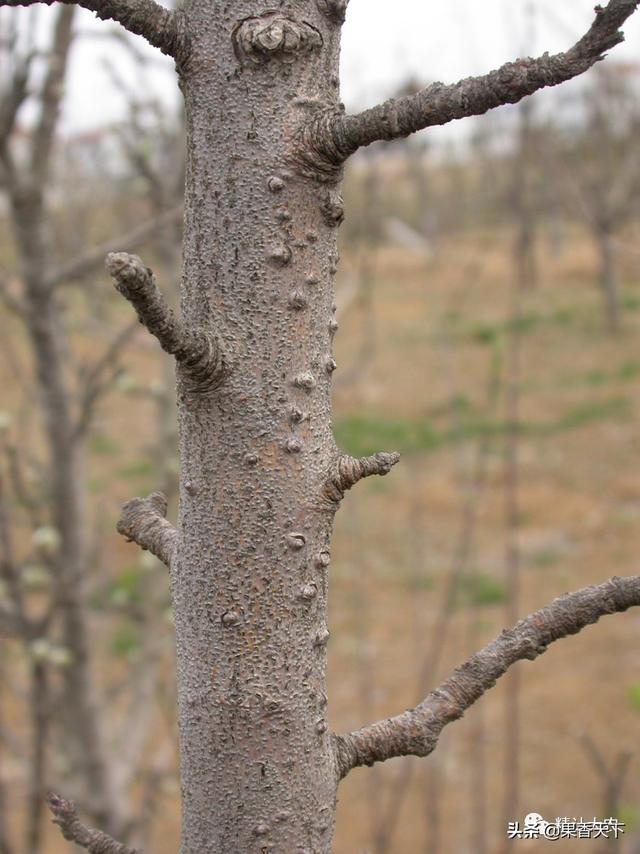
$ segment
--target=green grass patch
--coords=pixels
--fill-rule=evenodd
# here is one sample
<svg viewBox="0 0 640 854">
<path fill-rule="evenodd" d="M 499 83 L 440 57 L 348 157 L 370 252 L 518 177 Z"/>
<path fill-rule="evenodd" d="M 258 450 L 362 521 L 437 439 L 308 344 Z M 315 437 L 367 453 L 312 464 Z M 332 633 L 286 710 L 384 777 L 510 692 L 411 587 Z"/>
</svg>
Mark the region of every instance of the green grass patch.
<svg viewBox="0 0 640 854">
<path fill-rule="evenodd" d="M 633 832 L 640 824 L 640 807 L 633 805 L 622 805 L 618 811 L 618 816 L 613 816 L 626 825 L 625 826 L 625 832 L 628 833 Z"/>
<path fill-rule="evenodd" d="M 339 420 L 334 427 L 339 445 L 354 456 L 366 456 L 376 453 L 382 448 L 397 449 L 405 453 L 433 451 L 442 443 L 442 438 L 434 427 L 426 421 L 413 421 L 404 419 L 380 417 L 365 415 L 353 415 Z"/>
<path fill-rule="evenodd" d="M 490 576 L 480 573 L 463 578 L 460 584 L 459 597 L 459 601 L 464 604 L 474 607 L 484 607 L 504 603 L 507 598 L 506 590 L 503 584 Z"/>
<path fill-rule="evenodd" d="M 335 431 L 339 445 L 347 452 L 356 457 L 374 454 L 381 449 L 396 450 L 404 454 L 431 453 L 445 446 L 474 439 L 502 436 L 507 430 L 507 425 L 504 421 L 491 419 L 476 411 L 470 405 L 462 411 L 458 410 L 459 427 L 451 428 L 441 428 L 431 420 L 388 418 L 382 415 L 366 414 L 348 416 L 336 422 Z M 621 417 L 628 417 L 632 412 L 632 402 L 629 398 L 618 396 L 601 400 L 591 401 L 571 407 L 556 420 L 521 422 L 518 429 L 522 435 L 548 437 L 562 432 Z"/>
<path fill-rule="evenodd" d="M 112 455 L 117 453 L 120 449 L 120 444 L 107 435 L 101 434 L 94 434 L 90 439 L 88 444 L 90 452 L 100 455 Z"/>
<path fill-rule="evenodd" d="M 533 566 L 544 569 L 552 566 L 558 562 L 560 558 L 560 554 L 556 550 L 550 549 L 544 549 L 534 554 L 531 559 Z"/>
<path fill-rule="evenodd" d="M 627 688 L 626 693 L 627 699 L 631 707 L 636 711 L 640 713 L 640 682 L 630 684 Z"/>
<path fill-rule="evenodd" d="M 122 467 L 118 471 L 118 475 L 127 479 L 144 478 L 152 476 L 155 470 L 154 465 L 151 461 L 139 460 Z"/>
<path fill-rule="evenodd" d="M 518 318 L 492 323 L 485 323 L 461 330 L 461 334 L 477 344 L 488 345 L 496 343 L 506 334 L 512 332 L 518 332 L 522 334 L 528 334 L 532 333 L 541 326 L 556 326 L 565 327 L 574 323 L 578 318 L 578 314 L 574 309 L 564 308 L 548 313 L 542 313 L 535 311 L 524 312 Z"/>
<path fill-rule="evenodd" d="M 114 635 L 111 640 L 111 651 L 119 658 L 125 658 L 132 654 L 138 647 L 140 643 L 140 639 L 139 630 L 130 622 L 126 622 Z"/>
<path fill-rule="evenodd" d="M 576 406 L 568 410 L 555 424 L 551 423 L 543 429 L 553 432 L 571 429 L 616 417 L 629 415 L 631 411 L 631 401 L 624 397 L 614 397 L 605 400 L 590 402 Z"/>
</svg>

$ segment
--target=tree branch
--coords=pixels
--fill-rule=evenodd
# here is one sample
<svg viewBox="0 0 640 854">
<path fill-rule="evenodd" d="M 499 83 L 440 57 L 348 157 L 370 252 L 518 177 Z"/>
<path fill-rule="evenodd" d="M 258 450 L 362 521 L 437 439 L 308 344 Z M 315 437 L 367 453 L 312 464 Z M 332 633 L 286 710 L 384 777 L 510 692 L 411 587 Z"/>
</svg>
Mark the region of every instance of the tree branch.
<svg viewBox="0 0 640 854">
<path fill-rule="evenodd" d="M 131 33 L 143 36 L 149 43 L 177 60 L 184 59 L 185 37 L 180 31 L 176 14 L 152 0 L 62 0 L 63 3 L 78 5 L 94 12 L 101 20 L 115 20 Z M 0 0 L 0 7 L 32 6 L 38 1 L 50 6 L 57 0 Z"/>
<path fill-rule="evenodd" d="M 222 358 L 218 341 L 199 329 L 187 329 L 170 308 L 156 285 L 153 273 L 137 256 L 124 253 L 112 253 L 107 256 L 106 267 L 115 282 L 116 289 L 132 303 L 140 321 L 158 340 L 164 350 L 174 356 L 189 380 L 194 391 L 207 392 L 216 387 L 222 378 Z"/>
<path fill-rule="evenodd" d="M 117 531 L 131 542 L 135 542 L 144 550 L 148 550 L 169 568 L 178 544 L 178 531 L 165 518 L 167 510 L 167 500 L 164 494 L 159 492 L 154 492 L 147 498 L 135 498 L 124 505 L 120 519 L 117 525 Z"/>
<path fill-rule="evenodd" d="M 75 9 L 71 6 L 58 10 L 51 49 L 47 58 L 47 69 L 39 95 L 39 115 L 33 131 L 30 155 L 30 181 L 40 189 L 45 183 L 50 164 L 52 148 L 60 112 L 60 106 L 64 90 L 63 83 L 66 76 L 73 36 L 73 25 Z"/>
<path fill-rule="evenodd" d="M 53 822 L 59 826 L 65 839 L 74 843 L 81 847 L 86 849 L 92 854 L 140 854 L 142 853 L 119 842 L 101 831 L 89 828 L 80 822 L 77 816 L 76 808 L 72 801 L 68 801 L 53 793 L 49 793 L 47 797 L 48 806 L 54 816 Z"/>
<path fill-rule="evenodd" d="M 133 250 L 167 226 L 176 224 L 183 215 L 183 206 L 179 205 L 145 222 L 139 226 L 118 237 L 91 249 L 54 269 L 45 279 L 45 285 L 50 288 L 62 283 L 66 283 L 80 279 L 90 273 L 99 265 L 103 264 L 105 256 L 125 246 L 129 250 Z"/>
<path fill-rule="evenodd" d="M 504 104 L 515 103 L 543 88 L 557 85 L 581 74 L 603 58 L 606 52 L 624 40 L 620 28 L 637 8 L 639 0 L 610 0 L 606 7 L 596 6 L 596 17 L 589 31 L 568 51 L 551 56 L 547 53 L 535 59 L 525 58 L 508 63 L 484 76 L 467 78 L 452 85 L 436 83 L 412 95 L 391 99 L 378 106 L 355 115 L 343 115 L 333 110 L 319 111 L 301 131 L 299 160 L 303 169 L 327 180 L 338 178 L 343 162 L 359 148 L 381 140 L 389 140 L 405 136 L 428 127 L 445 124 L 455 119 L 484 114 L 489 110 Z"/>
<path fill-rule="evenodd" d="M 124 328 L 114 337 L 98 360 L 93 365 L 85 377 L 79 403 L 79 410 L 75 430 L 77 435 L 85 435 L 89 429 L 96 406 L 102 396 L 106 393 L 121 369 L 118 358 L 119 355 L 139 328 L 137 321 L 132 321 L 128 326 Z"/>
<path fill-rule="evenodd" d="M 16 57 L 14 61 L 16 66 L 0 98 L 0 147 L 5 147 L 14 129 L 17 114 L 29 95 L 29 90 L 28 86 L 31 66 L 36 55 L 35 51 L 30 51 L 25 57 Z"/>
<path fill-rule="evenodd" d="M 375 475 L 384 476 L 388 474 L 393 466 L 397 464 L 400 459 L 400 454 L 396 452 L 390 453 L 381 452 L 368 457 L 356 458 L 346 455 L 341 455 L 338 459 L 324 486 L 323 497 L 329 502 L 332 507 L 340 503 L 345 493 L 363 478 Z"/>
<path fill-rule="evenodd" d="M 339 774 L 342 779 L 353 768 L 401 756 L 427 756 L 435 749 L 441 732 L 447 724 L 458 719 L 516 662 L 523 659 L 533 660 L 546 651 L 548 646 L 555 641 L 579 632 L 605 615 L 621 612 L 640 604 L 640 576 L 623 578 L 615 577 L 604 583 L 561 596 L 545 607 L 519 621 L 512 629 L 503 631 L 500 636 L 454 671 L 450 677 L 431 693 L 417 706 L 397 716 L 378 722 L 352 733 L 334 737 Z"/>
</svg>

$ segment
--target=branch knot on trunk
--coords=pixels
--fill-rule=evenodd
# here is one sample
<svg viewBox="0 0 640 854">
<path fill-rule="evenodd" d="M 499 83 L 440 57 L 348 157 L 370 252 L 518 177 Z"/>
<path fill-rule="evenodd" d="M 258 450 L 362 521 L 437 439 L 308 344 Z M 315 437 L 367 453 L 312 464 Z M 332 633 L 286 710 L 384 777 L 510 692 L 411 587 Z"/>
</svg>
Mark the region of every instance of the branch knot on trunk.
<svg viewBox="0 0 640 854">
<path fill-rule="evenodd" d="M 344 107 L 340 104 L 324 104 L 316 106 L 297 131 L 294 140 L 294 151 L 292 159 L 298 173 L 321 184 L 337 185 L 342 179 L 344 163 L 354 150 L 349 140 L 343 132 L 341 123 L 344 118 Z"/>
<path fill-rule="evenodd" d="M 106 260 L 106 268 L 114 280 L 116 289 L 133 305 L 140 321 L 157 339 L 164 350 L 175 357 L 186 383 L 188 390 L 200 393 L 206 393 L 216 388 L 222 379 L 223 361 L 218 340 L 200 328 L 189 328 L 179 319 L 168 305 L 156 284 L 153 272 L 145 266 L 138 256 L 125 253 L 110 253 Z"/>
<path fill-rule="evenodd" d="M 178 544 L 178 531 L 166 520 L 167 506 L 167 498 L 163 493 L 155 492 L 145 498 L 135 498 L 124 505 L 117 527 L 117 531 L 131 542 L 135 542 L 144 550 L 148 550 L 169 568 L 171 564 Z"/>
<path fill-rule="evenodd" d="M 278 12 L 270 11 L 258 17 L 250 17 L 239 23 L 233 34 L 234 49 L 239 59 L 255 64 L 263 64 L 276 58 L 285 63 L 292 63 L 298 55 L 322 48 L 323 40 L 319 31 L 309 23 L 285 16 Z"/>
<path fill-rule="evenodd" d="M 397 464 L 400 458 L 400 454 L 395 452 L 391 453 L 380 452 L 368 457 L 356 458 L 346 455 L 341 455 L 336 462 L 333 469 L 324 485 L 323 497 L 333 509 L 340 503 L 345 493 L 363 478 L 375 475 L 384 476 L 388 474 L 393 466 Z"/>
</svg>

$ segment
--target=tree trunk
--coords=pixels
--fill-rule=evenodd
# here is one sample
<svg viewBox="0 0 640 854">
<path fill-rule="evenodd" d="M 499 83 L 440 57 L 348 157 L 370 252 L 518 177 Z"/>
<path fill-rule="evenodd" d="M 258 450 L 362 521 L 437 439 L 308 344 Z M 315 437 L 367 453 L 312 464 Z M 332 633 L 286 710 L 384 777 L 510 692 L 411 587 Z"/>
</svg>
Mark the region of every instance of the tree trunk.
<svg viewBox="0 0 640 854">
<path fill-rule="evenodd" d="M 258 1 L 187 0 L 172 13 L 152 0 L 82 0 L 82 4 L 123 24 L 175 58 L 186 105 L 187 151 L 182 319 L 171 312 L 148 269 L 136 256 L 111 252 L 106 263 L 119 291 L 134 305 L 139 318 L 176 360 L 180 463 L 180 512 L 177 532 L 165 518 L 166 498 L 158 493 L 126 504 L 117 529 L 170 565 L 176 629 L 183 819 L 182 854 L 293 852 L 330 853 L 338 782 L 354 768 L 399 756 L 431 754 L 445 725 L 459 718 L 516 660 L 537 658 L 549 644 L 613 612 L 640 602 L 640 578 L 617 579 L 562 597 L 500 635 L 411 710 L 348 734 L 330 736 L 326 720 L 327 575 L 333 515 L 345 492 L 364 476 L 388 473 L 399 455 L 381 453 L 358 461 L 340 454 L 332 437 L 330 402 L 334 319 L 333 282 L 338 260 L 336 234 L 344 212 L 338 188 L 343 162 L 360 147 L 487 110 L 583 73 L 622 39 L 620 28 L 639 0 L 612 0 L 598 11 L 589 32 L 566 53 L 510 63 L 485 76 L 446 86 L 439 84 L 348 117 L 338 102 L 339 33 L 348 0 L 291 0 L 284 11 L 265 10 Z M 48 803 L 65 836 L 89 848 L 132 854 L 130 849 L 79 823 L 73 804 L 53 794 Z M 4 0 L 13 5 L 32 0 Z"/>
<path fill-rule="evenodd" d="M 341 203 L 334 189 L 301 175 L 291 160 L 296 127 L 316 105 L 337 99 L 338 29 L 309 1 L 290 4 L 302 17 L 285 20 L 276 14 L 240 23 L 237 5 L 195 0 L 186 11 L 193 40 L 189 65 L 180 78 L 186 104 L 188 144 L 182 309 L 186 324 L 217 335 L 225 355 L 225 380 L 213 394 L 179 375 L 180 469 L 180 548 L 172 573 L 176 626 L 183 797 L 183 851 L 195 854 L 235 851 L 328 852 L 331 847 L 338 776 L 326 720 L 327 572 L 334 502 L 323 494 L 326 479 L 338 456 L 330 425 L 330 385 L 332 369 L 333 293 Z M 282 47 L 269 53 L 283 27 L 300 49 Z M 241 4 L 244 15 L 261 14 L 263 5 L 254 1 Z"/>
<path fill-rule="evenodd" d="M 88 798 L 86 806 L 96 821 L 116 834 L 126 833 L 126 804 L 112 788 L 107 762 L 98 702 L 93 683 L 84 574 L 86 557 L 83 462 L 84 449 L 82 439 L 75 431 L 76 426 L 66 364 L 66 344 L 64 336 L 64 324 L 56 294 L 45 285 L 46 257 L 43 199 L 41 189 L 27 186 L 15 191 L 12 199 L 16 239 L 20 252 L 30 336 L 46 440 L 48 488 L 52 511 L 51 520 L 60 537 L 60 545 L 55 556 L 56 590 L 63 645 L 73 654 L 70 662 L 62 671 L 64 686 L 56 711 L 66 749 L 71 757 L 71 766 Z M 38 759 L 43 787 L 45 761 L 42 755 Z"/>
</svg>

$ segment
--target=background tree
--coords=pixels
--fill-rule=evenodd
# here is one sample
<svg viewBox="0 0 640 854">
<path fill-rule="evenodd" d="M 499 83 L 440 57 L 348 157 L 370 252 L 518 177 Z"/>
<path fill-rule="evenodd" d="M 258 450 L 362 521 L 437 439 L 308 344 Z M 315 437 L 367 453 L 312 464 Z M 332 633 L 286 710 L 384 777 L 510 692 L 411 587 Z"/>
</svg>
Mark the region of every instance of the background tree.
<svg viewBox="0 0 640 854">
<path fill-rule="evenodd" d="M 564 199 L 570 206 L 571 212 L 585 223 L 592 237 L 598 260 L 598 284 L 602 295 L 605 324 L 611 333 L 619 330 L 622 320 L 623 303 L 619 278 L 617 255 L 623 229 L 638 211 L 639 157 L 636 142 L 640 120 L 636 83 L 638 66 L 612 63 L 598 69 L 592 85 L 584 90 L 581 101 L 582 116 L 578 116 L 572 129 L 559 128 L 548 136 L 547 146 L 551 148 L 552 172 L 559 177 L 558 185 L 564 189 Z"/>
<path fill-rule="evenodd" d="M 353 768 L 404 755 L 426 756 L 434 749 L 444 726 L 458 718 L 518 659 L 537 657 L 551 643 L 606 615 L 640 603 L 640 578 L 618 579 L 565 596 L 504 632 L 411 710 L 349 734 L 330 735 L 326 719 L 327 575 L 333 517 L 345 493 L 365 476 L 387 474 L 399 457 L 392 452 L 356 459 L 340 453 L 331 433 L 329 390 L 335 364 L 330 347 L 335 330 L 332 283 L 337 267 L 336 232 L 344 213 L 339 187 L 344 162 L 358 148 L 508 103 L 586 71 L 623 38 L 619 30 L 638 2 L 615 0 L 600 9 L 589 32 L 567 53 L 509 63 L 493 73 L 448 87 L 440 84 L 349 117 L 338 102 L 338 38 L 346 6 L 342 0 L 299 1 L 284 12 L 267 11 L 254 0 L 233 11 L 224 4 L 190 0 L 173 13 L 148 0 L 92 0 L 82 5 L 114 19 L 175 58 L 186 108 L 187 146 L 184 256 L 180 320 L 168 307 L 149 269 L 134 255 L 111 253 L 106 263 L 118 289 L 134 306 L 139 318 L 177 363 L 180 463 L 180 521 L 176 529 L 165 519 L 166 499 L 158 493 L 126 504 L 118 529 L 170 566 L 177 642 L 184 851 L 330 850 L 337 785 Z M 52 795 L 49 803 L 66 837 L 95 849 L 128 850 L 79 824 L 70 803 Z"/>
<path fill-rule="evenodd" d="M 93 627 L 91 611 L 96 598 L 94 521 L 87 510 L 86 448 L 100 404 L 123 372 L 122 352 L 139 326 L 128 322 L 86 359 L 77 353 L 69 316 L 69 304 L 76 306 L 70 283 L 81 282 L 91 291 L 90 277 L 102 263 L 106 247 L 92 247 L 90 216 L 69 225 L 83 202 L 68 193 L 63 211 L 56 203 L 56 184 L 61 171 L 70 182 L 75 167 L 57 155 L 55 143 L 70 52 L 74 38 L 74 6 L 58 8 L 50 44 L 40 45 L 34 13 L 8 27 L 1 47 L 4 76 L 1 97 L 0 172 L 17 254 L 13 267 L 2 272 L 0 297 L 17 321 L 16 337 L 25 338 L 32 365 L 14 361 L 28 407 L 37 403 L 44 445 L 23 411 L 21 431 L 36 437 L 28 449 L 17 432 L 5 425 L 1 437 L 0 509 L 1 579 L 6 589 L 0 614 L 0 629 L 25 656 L 29 674 L 27 708 L 31 717 L 27 744 L 17 751 L 28 766 L 28 803 L 24 850 L 35 854 L 42 846 L 42 806 L 52 774 L 61 775 L 90 817 L 111 832 L 128 836 L 137 823 L 129 809 L 127 792 L 139 774 L 148 736 L 147 714 L 154 714 L 151 702 L 140 710 L 134 727 L 127 721 L 126 740 L 104 690 L 96 687 L 97 659 L 91 637 Z M 174 199 L 172 205 L 156 201 L 147 220 L 116 241 L 133 247 L 164 231 L 163 252 L 171 250 L 166 232 L 178 225 L 182 208 Z M 139 656 L 138 706 L 157 676 L 156 649 Z M 17 543 L 26 527 L 31 529 L 31 542 L 23 549 Z M 104 327 L 92 317 L 96 338 L 105 339 Z M 4 339 L 6 348 L 14 335 L 7 318 Z M 157 616 L 158 608 L 145 610 L 143 619 Z M 71 160 L 81 146 L 69 144 Z M 36 118 L 23 120 L 29 109 Z M 2 727 L 2 738 L 8 737 L 8 727 Z"/>
</svg>

